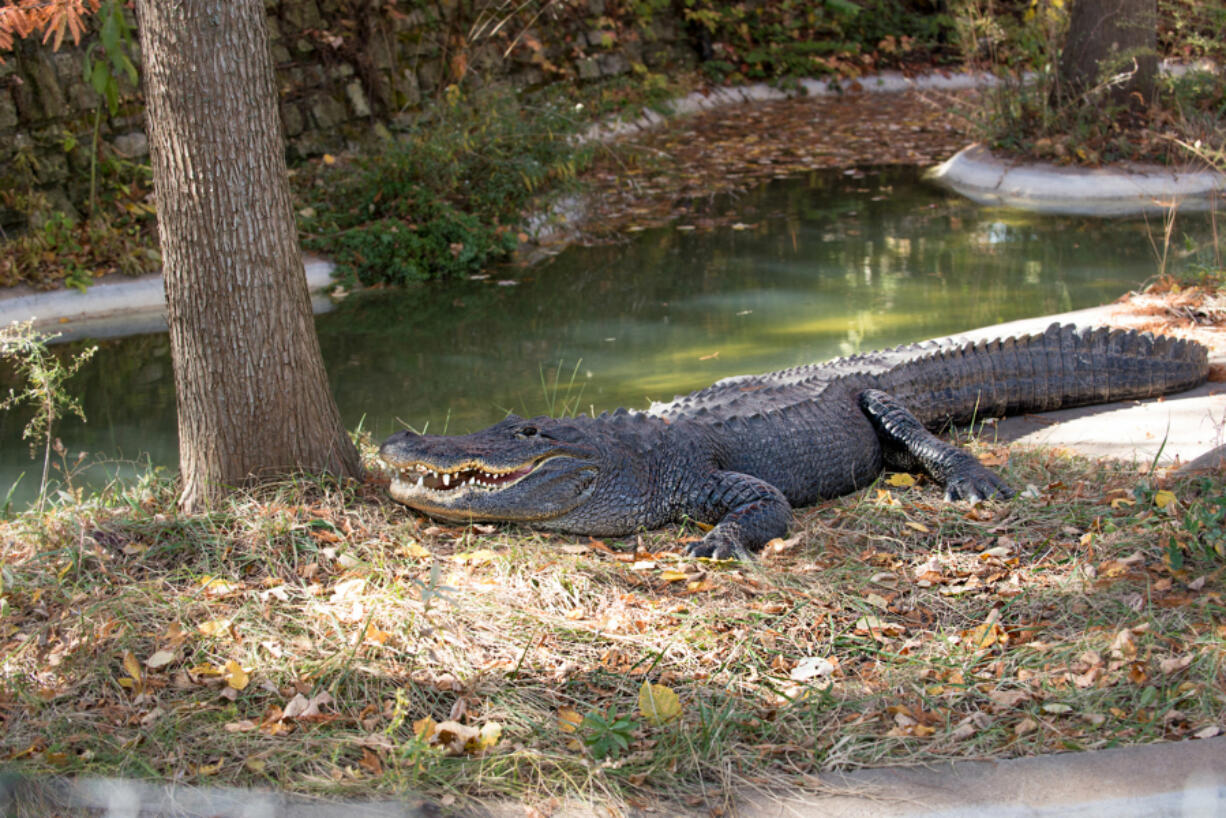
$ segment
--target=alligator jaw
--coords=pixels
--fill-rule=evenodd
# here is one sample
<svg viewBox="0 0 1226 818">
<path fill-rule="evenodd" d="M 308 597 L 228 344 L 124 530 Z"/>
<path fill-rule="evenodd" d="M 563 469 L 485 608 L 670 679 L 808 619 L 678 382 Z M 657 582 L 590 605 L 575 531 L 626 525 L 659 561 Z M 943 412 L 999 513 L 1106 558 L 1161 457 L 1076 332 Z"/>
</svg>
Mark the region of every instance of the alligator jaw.
<svg viewBox="0 0 1226 818">
<path fill-rule="evenodd" d="M 435 467 L 422 463 L 412 463 L 397 469 L 392 487 L 393 496 L 403 497 L 415 495 L 445 495 L 467 489 L 482 491 L 498 491 L 514 485 L 552 457 L 542 457 L 513 469 L 495 469 L 474 461 L 463 463 L 449 469 Z"/>
</svg>

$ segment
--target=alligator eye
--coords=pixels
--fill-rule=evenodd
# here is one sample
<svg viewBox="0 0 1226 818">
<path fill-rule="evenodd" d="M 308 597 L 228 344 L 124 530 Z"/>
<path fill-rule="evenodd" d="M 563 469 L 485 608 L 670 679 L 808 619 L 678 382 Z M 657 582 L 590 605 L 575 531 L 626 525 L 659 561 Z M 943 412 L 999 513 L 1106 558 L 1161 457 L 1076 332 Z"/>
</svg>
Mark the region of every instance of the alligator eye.
<svg viewBox="0 0 1226 818">
<path fill-rule="evenodd" d="M 526 426 L 516 432 L 516 437 L 526 438 L 536 436 L 538 432 L 537 428 L 530 426 Z"/>
</svg>

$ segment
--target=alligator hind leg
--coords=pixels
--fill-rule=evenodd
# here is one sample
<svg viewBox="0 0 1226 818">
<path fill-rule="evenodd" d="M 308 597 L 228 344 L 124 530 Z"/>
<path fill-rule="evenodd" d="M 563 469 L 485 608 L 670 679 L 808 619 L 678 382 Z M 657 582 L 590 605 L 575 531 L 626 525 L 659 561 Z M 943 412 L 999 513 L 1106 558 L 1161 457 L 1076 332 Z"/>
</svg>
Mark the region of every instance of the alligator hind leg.
<svg viewBox="0 0 1226 818">
<path fill-rule="evenodd" d="M 733 558 L 744 559 L 774 538 L 785 536 L 792 518 L 791 506 L 780 490 L 770 483 L 743 473 L 728 471 L 716 471 L 698 488 L 696 505 L 687 510 L 690 516 L 702 522 L 712 522 L 716 525 L 701 541 L 688 545 L 687 552 L 690 556 L 722 559 Z"/>
<path fill-rule="evenodd" d="M 946 500 L 980 500 L 996 495 L 1008 498 L 1015 493 L 1007 484 L 968 453 L 937 438 L 902 404 L 885 392 L 869 389 L 859 395 L 859 407 L 871 421 L 882 443 L 885 462 L 892 467 L 908 470 L 918 467 L 945 485 Z"/>
</svg>

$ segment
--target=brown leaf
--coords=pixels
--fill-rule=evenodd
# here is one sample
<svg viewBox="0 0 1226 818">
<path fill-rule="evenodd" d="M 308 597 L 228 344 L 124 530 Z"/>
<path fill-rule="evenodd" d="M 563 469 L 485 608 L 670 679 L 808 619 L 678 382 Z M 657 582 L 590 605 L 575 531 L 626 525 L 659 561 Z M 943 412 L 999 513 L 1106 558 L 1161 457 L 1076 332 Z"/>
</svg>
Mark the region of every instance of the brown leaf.
<svg viewBox="0 0 1226 818">
<path fill-rule="evenodd" d="M 1031 696 L 1029 692 L 1022 690 L 1013 689 L 1011 690 L 993 690 L 988 693 L 988 697 L 994 704 L 999 711 L 1004 710 L 1011 709 L 1024 702 L 1030 700 Z"/>
<path fill-rule="evenodd" d="M 1194 661 L 1196 653 L 1190 653 L 1180 657 L 1173 657 L 1160 660 L 1159 665 L 1160 669 L 1163 674 L 1172 674 L 1186 669 Z"/>
</svg>

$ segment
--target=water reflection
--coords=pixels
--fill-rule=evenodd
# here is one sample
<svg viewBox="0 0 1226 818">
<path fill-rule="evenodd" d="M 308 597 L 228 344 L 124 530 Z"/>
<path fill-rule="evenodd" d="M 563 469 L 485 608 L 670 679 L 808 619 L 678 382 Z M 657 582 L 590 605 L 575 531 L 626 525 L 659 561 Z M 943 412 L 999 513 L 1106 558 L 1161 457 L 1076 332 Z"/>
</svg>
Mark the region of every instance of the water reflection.
<svg viewBox="0 0 1226 818">
<path fill-rule="evenodd" d="M 772 184 L 736 200 L 711 203 L 712 214 L 733 213 L 740 229 L 644 231 L 619 246 L 573 248 L 528 271 L 499 271 L 487 279 L 352 296 L 316 325 L 345 424 L 384 436 L 407 422 L 417 429 L 468 431 L 498 420 L 505 412 L 598 411 L 623 405 L 640 407 L 733 374 L 769 370 L 1028 316 L 1059 312 L 1109 301 L 1153 274 L 1154 266 L 1145 222 L 1059 218 L 985 209 L 919 185 L 911 169 L 857 175 L 823 174 Z M 60 433 L 68 449 L 116 458 L 148 454 L 154 463 L 173 465 L 176 460 L 174 402 L 168 341 L 161 335 L 106 341 L 93 363 L 74 380 L 90 423 L 66 422 Z M 22 418 L 0 415 L 0 493 L 23 471 L 38 472 L 19 438 Z M 497 280 L 515 277 L 517 286 L 500 286 Z"/>
</svg>

